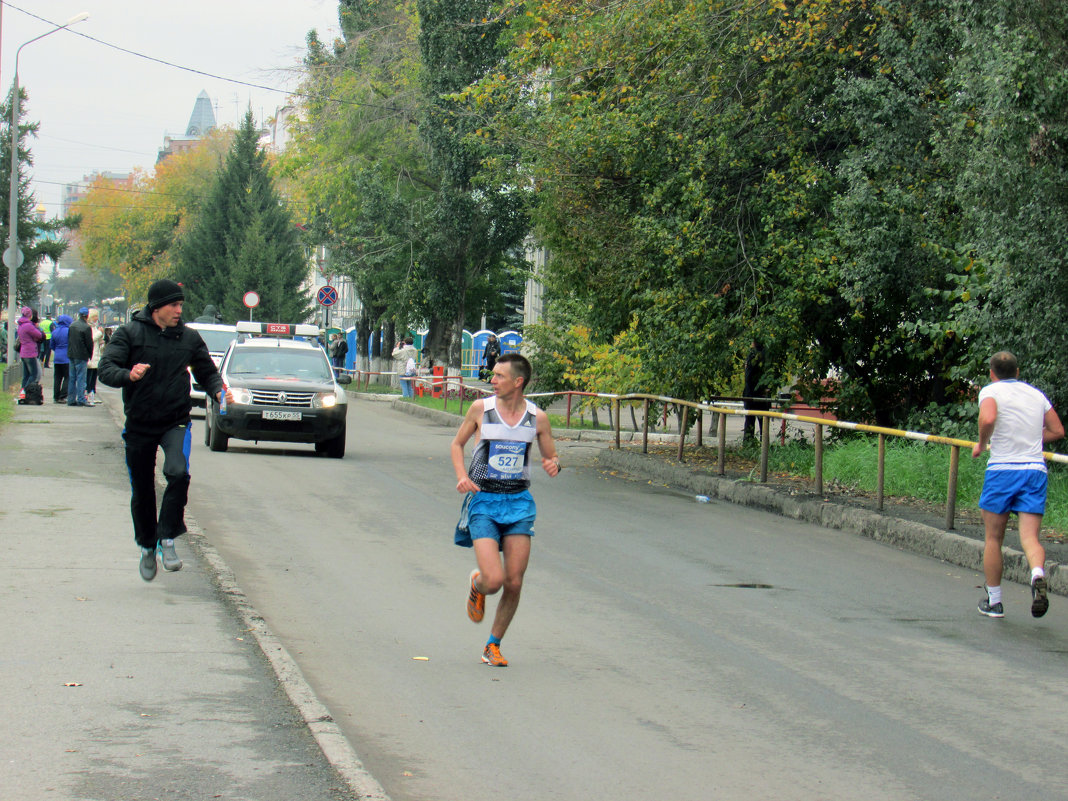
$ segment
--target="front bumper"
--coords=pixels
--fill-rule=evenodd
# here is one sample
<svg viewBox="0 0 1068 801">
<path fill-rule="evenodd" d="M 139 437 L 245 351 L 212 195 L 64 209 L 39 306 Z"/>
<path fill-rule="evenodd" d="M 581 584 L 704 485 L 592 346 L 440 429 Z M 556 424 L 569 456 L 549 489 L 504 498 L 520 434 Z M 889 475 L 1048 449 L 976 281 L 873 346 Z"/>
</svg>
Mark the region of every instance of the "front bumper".
<svg viewBox="0 0 1068 801">
<path fill-rule="evenodd" d="M 222 432 L 231 438 L 258 441 L 313 443 L 321 442 L 336 438 L 344 431 L 348 404 L 343 404 L 327 409 L 280 409 L 273 407 L 250 406 L 230 404 L 225 415 L 218 414 L 217 405 L 213 405 L 213 416 Z M 265 418 L 263 412 L 299 414 L 300 418 L 296 420 L 281 420 Z"/>
</svg>

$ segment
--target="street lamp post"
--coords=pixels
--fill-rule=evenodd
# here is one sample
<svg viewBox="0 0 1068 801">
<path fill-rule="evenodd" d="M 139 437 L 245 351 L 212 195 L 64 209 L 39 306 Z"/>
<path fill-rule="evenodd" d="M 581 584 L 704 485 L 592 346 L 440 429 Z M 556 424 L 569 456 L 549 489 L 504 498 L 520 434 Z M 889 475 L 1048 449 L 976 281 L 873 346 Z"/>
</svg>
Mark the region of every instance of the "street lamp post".
<svg viewBox="0 0 1068 801">
<path fill-rule="evenodd" d="M 11 99 L 11 167 L 9 205 L 9 238 L 8 247 L 3 254 L 3 262 L 8 268 L 8 308 L 7 367 L 3 376 L 3 389 L 8 391 L 13 380 L 14 354 L 16 337 L 16 297 L 17 269 L 25 258 L 17 245 L 18 196 L 19 177 L 18 142 L 19 97 L 18 59 L 22 49 L 30 44 L 89 18 L 88 12 L 83 12 L 76 15 L 63 24 L 25 42 L 17 48 L 14 66 L 13 89 Z"/>
</svg>

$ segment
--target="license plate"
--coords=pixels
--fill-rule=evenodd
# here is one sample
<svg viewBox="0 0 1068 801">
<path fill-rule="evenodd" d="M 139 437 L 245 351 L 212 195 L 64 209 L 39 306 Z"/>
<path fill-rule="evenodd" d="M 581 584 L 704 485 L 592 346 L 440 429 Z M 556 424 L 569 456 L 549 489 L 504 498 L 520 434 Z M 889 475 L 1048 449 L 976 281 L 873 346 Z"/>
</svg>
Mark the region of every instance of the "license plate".
<svg viewBox="0 0 1068 801">
<path fill-rule="evenodd" d="M 300 421 L 302 418 L 302 412 L 268 410 L 262 411 L 262 418 L 266 420 L 293 421 Z"/>
</svg>

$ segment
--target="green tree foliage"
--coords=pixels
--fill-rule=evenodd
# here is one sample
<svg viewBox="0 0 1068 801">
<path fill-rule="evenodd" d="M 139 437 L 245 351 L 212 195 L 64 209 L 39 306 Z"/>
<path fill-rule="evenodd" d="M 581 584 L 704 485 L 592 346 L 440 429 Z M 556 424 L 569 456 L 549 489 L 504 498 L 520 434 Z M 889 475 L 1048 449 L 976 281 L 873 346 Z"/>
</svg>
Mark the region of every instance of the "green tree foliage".
<svg viewBox="0 0 1068 801">
<path fill-rule="evenodd" d="M 951 259 L 955 307 L 945 326 L 967 336 L 974 344 L 962 371 L 970 376 L 985 376 L 985 359 L 995 350 L 1008 349 L 1018 353 L 1024 378 L 1039 384 L 1062 411 L 1068 404 L 1064 354 L 1068 349 L 1068 262 L 1068 20 L 1059 4 L 1045 1 L 1021 4 L 998 0 L 977 3 L 952 3 L 953 14 L 962 22 L 961 47 L 953 63 L 949 116 L 951 122 L 940 141 L 939 158 L 952 168 L 954 195 L 960 199 L 963 232 Z"/>
<path fill-rule="evenodd" d="M 28 140 L 36 135 L 39 129 L 39 122 L 21 122 L 28 95 L 20 87 L 19 96 L 19 128 L 17 138 L 17 245 L 24 255 L 24 262 L 16 271 L 16 305 L 38 306 L 37 270 L 44 258 L 57 263 L 68 247 L 68 242 L 56 236 L 57 231 L 77 227 L 78 219 L 40 221 L 35 217 L 36 200 L 29 187 L 30 179 L 28 171 L 34 163 Z M 2 249 L 6 250 L 10 240 L 9 221 L 11 197 L 11 113 L 12 91 L 8 91 L 6 102 L 0 105 L 0 116 L 5 123 L 0 129 L 0 196 Z M 5 307 L 8 293 L 8 267 L 2 266 L 0 286 Z"/>
<path fill-rule="evenodd" d="M 592 341 L 634 349 L 657 392 L 694 397 L 737 389 L 739 367 L 752 338 L 767 343 L 769 365 L 781 382 L 803 379 L 810 397 L 836 394 L 841 414 L 891 425 L 914 417 L 918 409 L 966 400 L 986 354 L 1007 344 L 1034 355 L 1033 370 L 1063 384 L 1057 359 L 1064 306 L 1065 115 L 1064 16 L 1050 3 L 863 0 L 584 3 L 577 0 L 534 0 L 510 7 L 513 30 L 508 65 L 484 77 L 468 94 L 499 111 L 486 128 L 524 146 L 517 182 L 530 175 L 538 192 L 534 215 L 540 239 L 548 246 L 547 298 L 589 329 Z"/>
<path fill-rule="evenodd" d="M 280 165 L 289 182 L 300 186 L 309 208 L 309 239 L 330 249 L 332 270 L 352 279 L 362 306 L 357 339 L 361 353 L 372 332 L 385 323 L 406 327 L 420 318 L 415 309 L 418 265 L 425 247 L 420 234 L 427 214 L 426 198 L 436 189 L 436 178 L 428 171 L 426 149 L 418 137 L 417 41 L 418 25 L 414 2 L 374 2 L 343 0 L 338 7 L 343 37 L 327 48 L 314 33 L 309 34 L 303 111 L 293 128 L 293 142 Z M 386 339 L 396 340 L 391 329 Z"/>
<path fill-rule="evenodd" d="M 235 135 L 226 159 L 188 233 L 178 244 L 173 277 L 184 284 L 187 304 L 195 311 L 214 304 L 225 320 L 239 319 L 247 312 L 242 301 L 244 293 L 254 289 L 261 298 L 255 314 L 262 319 L 300 323 L 309 317 L 310 305 L 302 285 L 309 271 L 297 229 L 289 212 L 282 204 L 269 173 L 265 155 L 258 143 L 259 135 L 249 110 Z"/>
<path fill-rule="evenodd" d="M 157 278 L 173 276 L 177 244 L 189 231 L 197 212 L 207 197 L 231 140 L 232 131 L 214 130 L 194 148 L 171 156 L 157 165 L 151 174 L 136 170 L 127 185 L 117 187 L 105 178 L 98 178 L 76 208 L 82 220 L 77 237 L 83 261 L 90 271 L 113 273 L 122 279 L 123 289 L 128 299 L 137 303 L 144 299 L 149 285 Z"/>
<path fill-rule="evenodd" d="M 330 51 L 314 35 L 309 38 L 307 100 L 292 152 L 285 157 L 286 174 L 304 184 L 312 211 L 311 237 L 331 248 L 334 269 L 352 278 L 364 307 L 358 330 L 360 346 L 382 324 L 402 330 L 424 324 L 430 329 L 426 341 L 433 359 L 459 368 L 462 327 L 477 322 L 482 314 L 505 313 L 508 296 L 514 297 L 525 278 L 519 251 L 526 228 L 521 196 L 512 188 L 482 180 L 485 160 L 501 154 L 478 140 L 476 113 L 455 95 L 500 60 L 497 27 L 483 23 L 489 3 L 379 2 L 344 1 L 339 8 L 343 37 Z"/>
<path fill-rule="evenodd" d="M 122 280 L 107 270 L 94 271 L 78 270 L 71 275 L 55 279 L 52 286 L 52 291 L 56 298 L 62 298 L 67 305 L 75 307 L 88 306 L 99 306 L 104 299 L 122 295 Z"/>
<path fill-rule="evenodd" d="M 924 416 L 953 426 L 975 415 L 971 403 L 990 351 L 1006 347 L 1018 351 L 1026 373 L 1063 406 L 1068 399 L 1063 363 L 1068 305 L 1068 18 L 1053 0 L 883 0 L 512 0 L 492 7 L 476 0 L 348 0 L 340 5 L 345 42 L 331 50 L 312 40 L 308 64 L 328 77 L 323 93 L 337 100 L 310 103 L 303 148 L 324 235 L 334 237 L 376 319 L 429 320 L 433 336 L 493 306 L 530 219 L 549 256 L 545 276 L 548 322 L 532 332 L 540 376 L 562 387 L 605 389 L 611 382 L 694 399 L 739 390 L 743 356 L 754 339 L 764 342 L 772 381 L 802 388 L 812 400 L 831 393 L 844 417 L 923 427 Z"/>
</svg>

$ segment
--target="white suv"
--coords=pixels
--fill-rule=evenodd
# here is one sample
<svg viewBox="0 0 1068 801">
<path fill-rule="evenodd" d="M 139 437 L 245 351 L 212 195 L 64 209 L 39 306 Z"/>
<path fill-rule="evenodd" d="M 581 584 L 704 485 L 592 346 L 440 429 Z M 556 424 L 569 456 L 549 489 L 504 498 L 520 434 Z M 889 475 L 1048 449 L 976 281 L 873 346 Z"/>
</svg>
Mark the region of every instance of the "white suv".
<svg viewBox="0 0 1068 801">
<path fill-rule="evenodd" d="M 222 358 L 229 346 L 237 337 L 237 328 L 233 325 L 215 324 L 190 322 L 185 324 L 186 328 L 196 330 L 205 342 L 216 367 L 220 365 Z M 190 397 L 194 406 L 205 407 L 206 394 L 202 386 L 196 383 L 190 370 Z"/>
<path fill-rule="evenodd" d="M 345 452 L 348 399 L 343 385 L 352 382 L 347 372 L 337 377 L 324 351 L 317 343 L 318 329 L 315 325 L 238 322 L 238 339 L 231 343 L 222 361 L 220 373 L 233 401 L 224 408 L 213 398 L 206 405 L 205 444 L 213 451 L 226 451 L 230 438 L 258 441 L 314 444 L 316 452 L 334 458 L 343 458 Z"/>
</svg>

